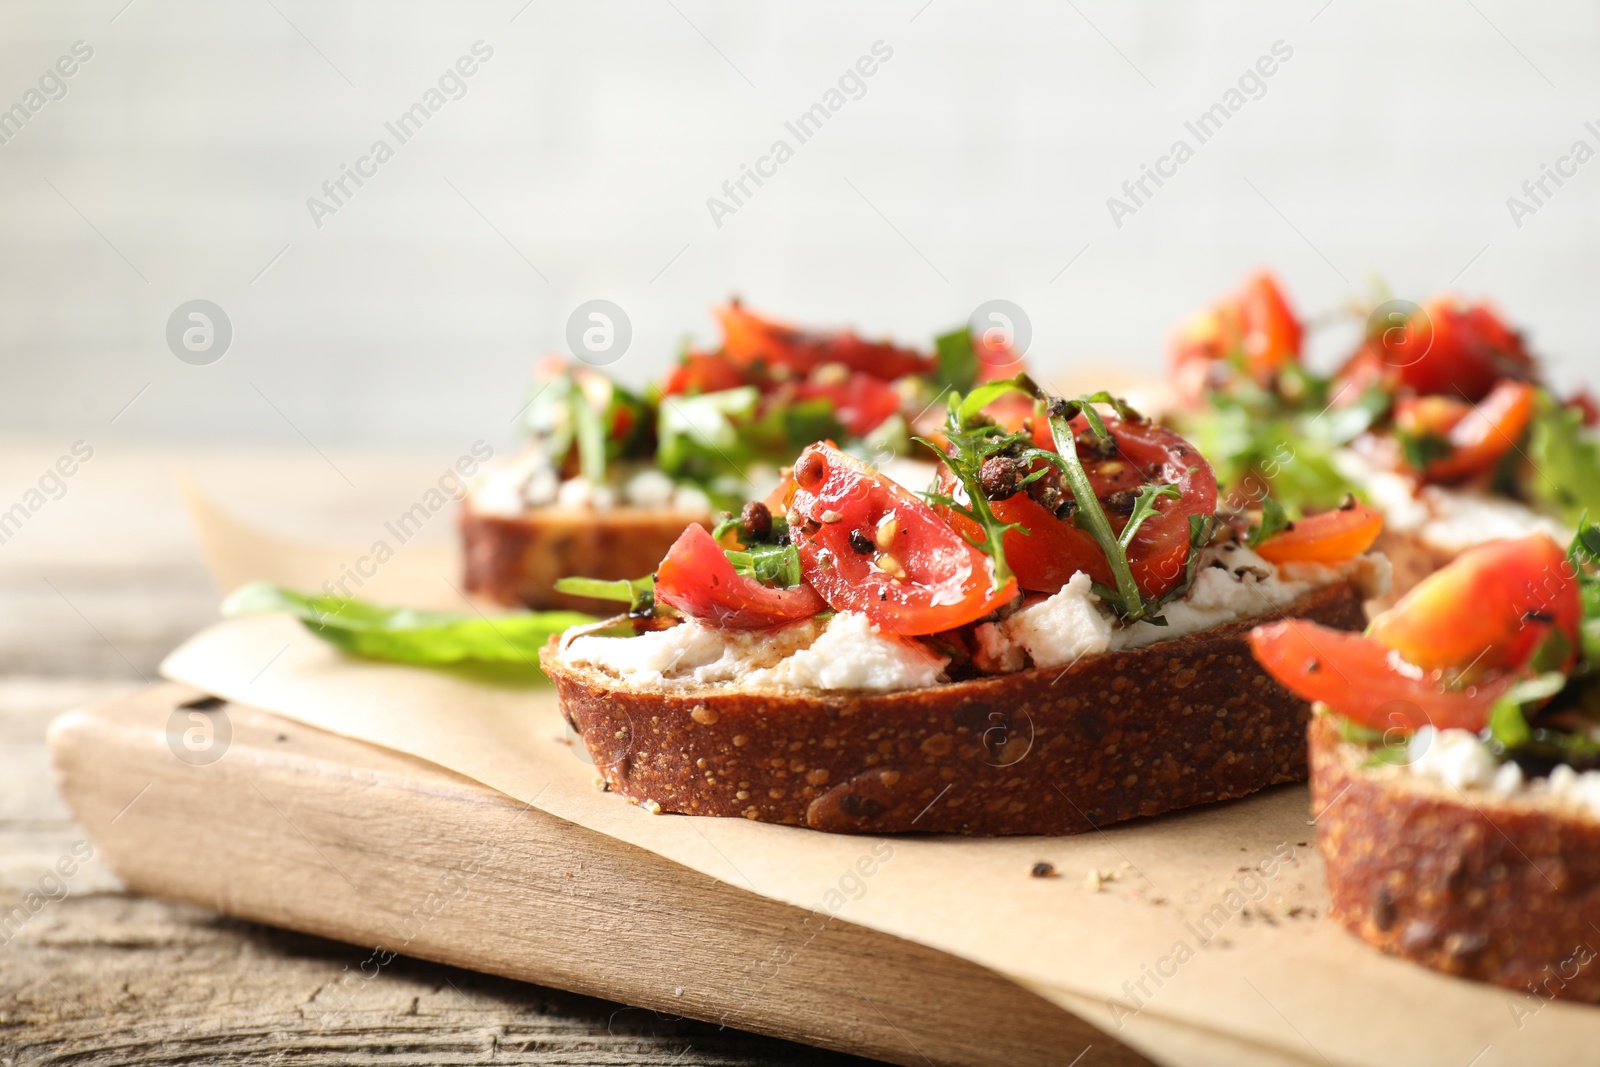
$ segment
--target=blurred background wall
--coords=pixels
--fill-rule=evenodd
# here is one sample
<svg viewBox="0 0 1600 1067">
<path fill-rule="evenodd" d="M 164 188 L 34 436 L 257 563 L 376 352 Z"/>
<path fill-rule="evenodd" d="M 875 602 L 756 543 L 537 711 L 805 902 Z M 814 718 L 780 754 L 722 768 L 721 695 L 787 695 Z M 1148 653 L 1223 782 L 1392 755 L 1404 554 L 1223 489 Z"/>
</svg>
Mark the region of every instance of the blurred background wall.
<svg viewBox="0 0 1600 1067">
<path fill-rule="evenodd" d="M 677 0 L 309 3 L 305 0 L 13 0 L 0 9 L 0 109 L 0 137 L 0 427 L 49 437 L 233 439 L 302 445 L 453 446 L 481 437 L 508 443 L 535 356 L 563 348 L 567 314 L 596 296 L 625 308 L 635 336 L 616 373 L 640 382 L 665 366 L 684 337 L 712 338 L 708 306 L 734 292 L 781 316 L 925 341 L 992 297 L 1015 300 L 1034 322 L 1033 359 L 1049 370 L 1107 363 L 1157 372 L 1172 323 L 1263 263 L 1278 268 L 1305 314 L 1329 313 L 1380 276 L 1396 295 L 1417 299 L 1446 288 L 1494 296 L 1567 383 L 1600 368 L 1594 269 L 1600 248 L 1600 161 L 1559 163 L 1580 139 L 1600 151 L 1600 7 L 1578 2 L 1310 0 L 1270 3 L 912 0 L 794 4 Z M 208 366 L 182 363 L 167 348 L 168 317 L 193 298 L 221 306 L 233 328 L 227 355 Z M 706 206 L 782 138 L 794 152 L 728 215 Z M 803 145 L 787 128 L 877 47 L 873 75 L 844 82 L 843 103 Z M 1182 139 L 1194 153 L 1137 202 L 1121 189 Z M 1215 105 L 1243 102 L 1202 143 L 1187 126 Z M 1521 186 L 1557 165 L 1571 174 L 1536 205 Z M 428 119 L 403 142 L 386 126 L 420 102 Z M 371 175 L 334 198 L 323 189 L 348 166 Z M 361 163 L 383 139 L 393 157 Z M 1512 195 L 1537 210 L 1513 218 Z"/>
</svg>

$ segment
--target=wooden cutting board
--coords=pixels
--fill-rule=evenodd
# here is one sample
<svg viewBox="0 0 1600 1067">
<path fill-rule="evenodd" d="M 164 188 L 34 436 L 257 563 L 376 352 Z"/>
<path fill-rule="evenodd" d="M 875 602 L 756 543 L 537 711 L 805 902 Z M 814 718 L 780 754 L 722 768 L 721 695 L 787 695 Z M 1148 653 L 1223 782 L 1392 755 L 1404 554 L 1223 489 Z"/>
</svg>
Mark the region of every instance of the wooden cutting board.
<svg viewBox="0 0 1600 1067">
<path fill-rule="evenodd" d="M 1149 1061 L 1036 994 L 973 963 L 838 919 L 818 930 L 805 924 L 812 914 L 713 879 L 646 851 L 570 823 L 429 763 L 236 705 L 224 705 L 189 688 L 167 683 L 126 699 L 64 714 L 51 725 L 50 742 L 60 789 L 95 846 L 132 890 L 206 905 L 226 914 L 350 942 L 373 950 L 338 983 L 353 995 L 397 954 L 419 957 L 908 1065 L 1144 1064 Z M 217 728 L 189 749 L 182 738 L 209 722 Z"/>
</svg>

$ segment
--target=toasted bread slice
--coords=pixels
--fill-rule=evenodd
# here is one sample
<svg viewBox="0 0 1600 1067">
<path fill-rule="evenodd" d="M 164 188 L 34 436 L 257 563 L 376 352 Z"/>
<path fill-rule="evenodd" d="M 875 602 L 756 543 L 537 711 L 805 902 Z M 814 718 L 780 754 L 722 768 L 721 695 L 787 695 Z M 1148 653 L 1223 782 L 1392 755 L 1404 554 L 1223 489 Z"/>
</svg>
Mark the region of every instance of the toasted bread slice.
<svg viewBox="0 0 1600 1067">
<path fill-rule="evenodd" d="M 694 522 L 709 527 L 712 519 L 703 513 L 635 507 L 602 510 L 552 506 L 531 508 L 513 517 L 474 510 L 469 497 L 460 514 L 466 591 L 508 606 L 522 605 L 536 610 L 565 609 L 611 614 L 617 605 L 555 592 L 556 580 L 573 575 L 602 579 L 631 579 L 651 573 L 686 527 Z"/>
<path fill-rule="evenodd" d="M 1241 796 L 1274 784 L 1304 780 L 1307 773 L 1304 732 L 1310 708 L 1269 679 L 1252 658 L 1245 640 L 1257 617 L 1142 648 L 1086 657 L 1066 669 L 1046 668 L 891 693 L 761 689 L 729 685 L 631 685 L 605 670 L 563 663 L 557 638 L 541 652 L 541 666 L 554 682 L 567 720 L 580 735 L 611 790 L 656 811 L 746 818 L 836 832 L 948 832 L 979 836 L 1076 833 L 1128 819 Z M 1285 612 L 1345 629 L 1364 626 L 1361 589 L 1355 581 L 1341 581 L 1306 594 Z"/>
<path fill-rule="evenodd" d="M 1545 999 L 1553 997 L 1600 1003 L 1600 967 L 1593 965 L 1600 934 L 1600 821 L 1581 809 L 1538 794 L 1504 795 L 1456 787 L 1393 768 L 1365 768 L 1366 749 L 1341 740 L 1336 719 L 1318 714 L 1310 728 L 1311 794 L 1335 915 L 1354 935 L 1386 952 L 1449 974 L 1495 983 Z"/>
<path fill-rule="evenodd" d="M 1415 531 L 1399 531 L 1386 527 L 1372 546 L 1370 551 L 1386 555 L 1392 567 L 1392 582 L 1386 594 L 1370 602 L 1369 609 L 1374 613 L 1392 606 L 1405 593 L 1428 576 L 1454 559 L 1459 552 L 1432 544 Z"/>
</svg>

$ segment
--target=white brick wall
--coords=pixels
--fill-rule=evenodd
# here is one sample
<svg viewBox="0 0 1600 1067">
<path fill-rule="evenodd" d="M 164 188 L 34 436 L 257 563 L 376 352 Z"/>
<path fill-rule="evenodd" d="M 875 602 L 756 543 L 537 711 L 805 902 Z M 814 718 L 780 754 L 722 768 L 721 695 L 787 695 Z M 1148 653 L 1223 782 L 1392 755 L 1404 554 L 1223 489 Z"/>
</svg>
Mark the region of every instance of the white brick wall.
<svg viewBox="0 0 1600 1067">
<path fill-rule="evenodd" d="M 618 371 L 638 381 L 662 368 L 683 335 L 710 336 L 706 307 L 737 288 L 754 304 L 811 323 L 849 322 L 922 340 L 999 295 L 1031 311 L 1038 363 L 1157 368 L 1171 323 L 1258 263 L 1277 265 L 1306 311 L 1328 310 L 1380 272 L 1398 294 L 1419 298 L 1459 278 L 1459 289 L 1496 296 L 1568 382 L 1600 371 L 1592 280 L 1600 239 L 1600 161 L 1589 164 L 1519 230 L 1504 200 L 1569 146 L 1600 113 L 1600 10 L 1589 4 L 1451 0 L 1400 6 L 1369 0 L 1294 3 L 922 2 L 780 5 L 716 0 L 532 0 L 486 2 L 317 4 L 301 0 L 134 0 L 69 1 L 0 8 L 0 107 L 14 102 L 80 38 L 95 54 L 0 152 L 0 426 L 67 435 L 226 436 L 298 442 L 267 397 L 312 441 L 451 443 L 507 433 L 534 355 L 561 345 L 567 311 L 596 295 L 629 309 L 636 337 Z M 719 229 L 704 204 L 879 39 L 895 50 L 867 87 Z M 304 204 L 480 38 L 495 55 L 320 231 Z M 1280 39 L 1294 54 L 1146 206 L 1116 229 L 1104 203 Z M 165 349 L 164 323 L 176 304 L 200 296 L 224 306 L 236 331 L 229 355 L 210 367 L 185 366 Z M 146 383 L 150 387 L 114 426 L 105 425 Z"/>
</svg>

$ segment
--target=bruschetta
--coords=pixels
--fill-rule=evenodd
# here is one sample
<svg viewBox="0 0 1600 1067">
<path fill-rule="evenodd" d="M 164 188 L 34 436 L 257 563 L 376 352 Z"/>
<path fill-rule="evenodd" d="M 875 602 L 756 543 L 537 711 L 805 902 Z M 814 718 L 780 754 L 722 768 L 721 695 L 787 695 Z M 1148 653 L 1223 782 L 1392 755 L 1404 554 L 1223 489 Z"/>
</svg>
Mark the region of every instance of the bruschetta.
<svg viewBox="0 0 1600 1067">
<path fill-rule="evenodd" d="M 1368 310 L 1367 329 L 1355 350 L 1330 374 L 1317 373 L 1301 357 L 1307 330 L 1273 275 L 1262 273 L 1178 329 L 1171 343 L 1172 380 L 1180 401 L 1170 420 L 1208 451 L 1227 493 L 1258 499 L 1267 492 L 1296 513 L 1326 509 L 1352 491 L 1384 513 L 1387 525 L 1380 546 L 1393 564 L 1395 597 L 1464 550 L 1477 544 L 1541 531 L 1564 541 L 1585 509 L 1600 513 L 1600 439 L 1592 432 L 1596 411 L 1585 395 L 1558 400 L 1520 334 L 1489 304 L 1443 295 L 1416 306 L 1393 300 Z"/>
<path fill-rule="evenodd" d="M 1194 446 L 1103 393 L 1070 401 L 1047 397 L 1024 375 L 951 397 L 942 427 L 920 440 L 939 465 L 924 492 L 912 492 L 826 441 L 807 446 L 774 494 L 714 526 L 684 530 L 650 578 L 629 582 L 566 582 L 564 589 L 628 601 L 626 615 L 552 640 L 540 655 L 566 715 L 611 791 L 655 811 L 735 817 L 841 832 L 939 831 L 972 835 L 1068 834 L 1304 779 L 1307 703 L 1273 683 L 1248 655 L 1247 632 L 1265 618 L 1302 617 L 1337 630 L 1361 627 L 1364 600 L 1383 591 L 1387 564 L 1368 552 L 1382 518 L 1358 504 L 1273 532 L 1219 512 L 1213 472 Z"/>
<path fill-rule="evenodd" d="M 718 311 L 724 339 L 717 351 L 686 351 L 665 379 L 638 393 L 589 366 L 552 360 L 541 363 L 534 397 L 524 413 L 529 443 L 517 456 L 486 471 L 469 489 L 460 517 L 466 589 L 507 605 L 591 609 L 594 603 L 555 591 L 555 579 L 576 574 L 612 579 L 630 578 L 653 567 L 689 523 L 710 526 L 717 511 L 766 494 L 778 481 L 777 469 L 811 441 L 827 438 L 892 474 L 907 467 L 918 416 L 930 410 L 945 386 L 964 390 L 979 381 L 1015 373 L 1019 359 L 999 339 L 958 330 L 939 338 L 930 353 L 861 338 L 852 332 L 807 332 L 754 315 L 736 301 Z M 925 478 L 931 467 L 913 462 L 911 478 Z"/>
<path fill-rule="evenodd" d="M 1318 704 L 1310 730 L 1311 800 L 1335 915 L 1357 937 L 1389 953 L 1450 974 L 1496 983 L 1525 993 L 1531 1006 L 1555 997 L 1600 1003 L 1600 968 L 1589 966 L 1600 940 L 1600 692 L 1593 674 L 1600 637 L 1600 579 L 1594 575 L 1600 528 L 1587 525 L 1568 551 L 1542 533 L 1472 548 L 1416 586 L 1362 635 L 1335 632 L 1300 619 L 1259 628 L 1250 638 L 1257 659 L 1289 690 Z"/>
</svg>

